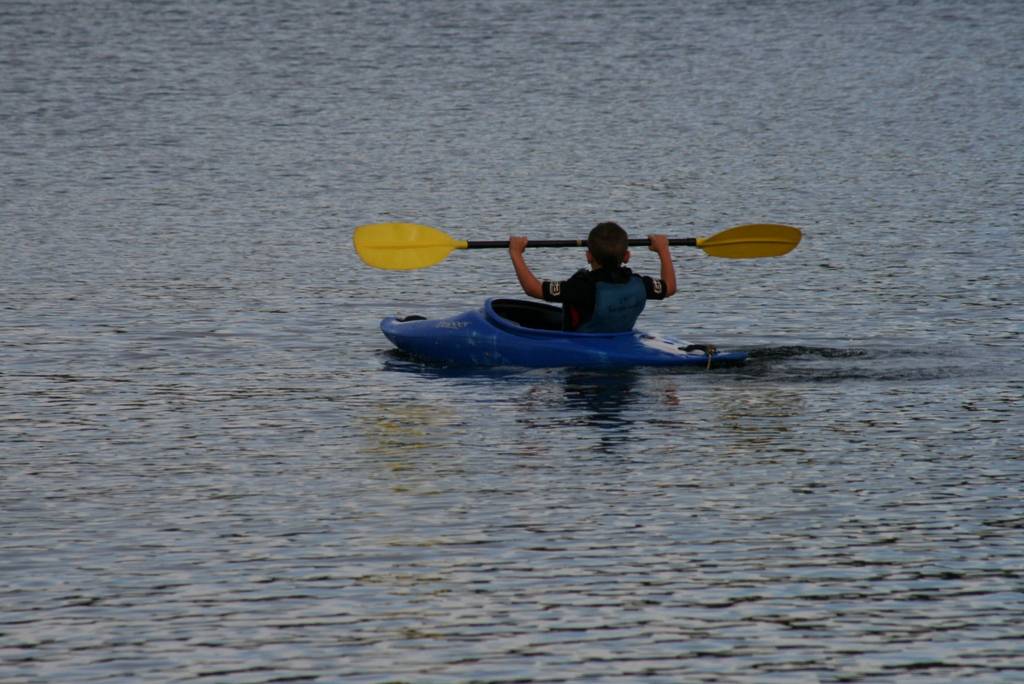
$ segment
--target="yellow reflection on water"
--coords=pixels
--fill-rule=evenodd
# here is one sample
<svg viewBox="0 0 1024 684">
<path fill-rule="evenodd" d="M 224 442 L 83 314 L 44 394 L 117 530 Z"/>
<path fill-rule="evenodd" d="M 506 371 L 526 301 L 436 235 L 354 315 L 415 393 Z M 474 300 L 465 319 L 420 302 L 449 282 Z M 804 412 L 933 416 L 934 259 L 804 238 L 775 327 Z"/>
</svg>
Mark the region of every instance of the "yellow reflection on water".
<svg viewBox="0 0 1024 684">
<path fill-rule="evenodd" d="M 362 424 L 364 437 L 366 442 L 365 453 L 382 456 L 405 456 L 425 450 L 440 450 L 455 445 L 452 436 L 452 426 L 461 422 L 453 410 L 445 405 L 412 401 L 378 404 L 374 416 Z M 394 471 L 410 467 L 405 461 L 388 464 Z"/>
</svg>

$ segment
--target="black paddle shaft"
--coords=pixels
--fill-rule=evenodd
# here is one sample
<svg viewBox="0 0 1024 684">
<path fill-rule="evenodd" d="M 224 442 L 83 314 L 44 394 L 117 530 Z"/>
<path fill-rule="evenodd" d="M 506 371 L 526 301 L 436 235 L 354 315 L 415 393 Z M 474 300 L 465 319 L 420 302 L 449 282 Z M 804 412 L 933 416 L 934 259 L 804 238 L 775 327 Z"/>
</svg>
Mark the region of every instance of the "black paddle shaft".
<svg viewBox="0 0 1024 684">
<path fill-rule="evenodd" d="M 586 247 L 587 243 L 586 239 L 578 239 L 574 240 L 529 240 L 527 248 L 546 247 L 554 248 L 559 247 Z M 486 248 L 505 248 L 509 247 L 509 241 L 467 241 L 467 249 Z M 697 246 L 697 238 L 673 238 L 668 241 L 671 246 Z M 651 241 L 647 238 L 628 239 L 629 246 L 648 246 Z"/>
</svg>

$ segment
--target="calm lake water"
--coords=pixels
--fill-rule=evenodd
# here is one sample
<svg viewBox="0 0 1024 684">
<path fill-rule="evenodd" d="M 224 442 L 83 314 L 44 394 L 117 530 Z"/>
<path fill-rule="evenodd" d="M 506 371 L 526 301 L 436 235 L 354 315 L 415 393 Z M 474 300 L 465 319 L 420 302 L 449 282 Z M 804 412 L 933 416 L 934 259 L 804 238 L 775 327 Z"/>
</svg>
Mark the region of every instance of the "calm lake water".
<svg viewBox="0 0 1024 684">
<path fill-rule="evenodd" d="M 1018 682 L 1024 680 L 1024 417 L 1022 237 L 1024 233 L 1024 13 L 1017 1 L 825 2 L 532 2 L 11 2 L 0 4 L 0 672 L 3 682 Z M 752 353 L 746 368 L 705 371 L 455 370 L 423 366 L 390 350 L 376 323 L 394 312 L 445 316 L 518 289 L 504 251 L 458 252 L 433 269 L 401 273 L 367 269 L 354 255 L 350 235 L 358 224 L 396 219 L 437 226 L 463 239 L 576 238 L 608 218 L 635 232 L 691 237 L 758 220 L 800 226 L 806 236 L 797 251 L 778 259 L 730 261 L 676 249 L 681 295 L 649 306 L 639 327 Z M 527 252 L 540 277 L 564 277 L 584 263 L 579 249 Z M 644 249 L 633 256 L 637 271 L 655 271 L 657 259 Z"/>
</svg>

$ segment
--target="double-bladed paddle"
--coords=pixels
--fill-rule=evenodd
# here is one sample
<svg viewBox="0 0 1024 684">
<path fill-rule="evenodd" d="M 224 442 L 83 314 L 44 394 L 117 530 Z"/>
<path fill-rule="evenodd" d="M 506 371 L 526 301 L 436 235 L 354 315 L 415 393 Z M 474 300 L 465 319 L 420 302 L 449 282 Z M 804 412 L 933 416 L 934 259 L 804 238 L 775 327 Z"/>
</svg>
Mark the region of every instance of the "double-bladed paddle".
<svg viewBox="0 0 1024 684">
<path fill-rule="evenodd" d="M 455 239 L 437 228 L 411 223 L 379 223 L 357 226 L 353 236 L 354 248 L 365 263 L 376 268 L 394 270 L 409 270 L 429 267 L 441 263 L 454 249 L 507 248 L 509 241 L 468 241 Z M 798 246 L 802 236 L 798 228 L 777 224 L 746 224 L 727 229 L 710 237 L 674 238 L 669 240 L 669 245 L 699 247 L 710 256 L 728 258 L 756 258 L 782 256 Z M 527 248 L 550 247 L 586 247 L 586 239 L 571 240 L 530 240 Z M 649 245 L 649 238 L 629 239 L 629 246 Z"/>
</svg>

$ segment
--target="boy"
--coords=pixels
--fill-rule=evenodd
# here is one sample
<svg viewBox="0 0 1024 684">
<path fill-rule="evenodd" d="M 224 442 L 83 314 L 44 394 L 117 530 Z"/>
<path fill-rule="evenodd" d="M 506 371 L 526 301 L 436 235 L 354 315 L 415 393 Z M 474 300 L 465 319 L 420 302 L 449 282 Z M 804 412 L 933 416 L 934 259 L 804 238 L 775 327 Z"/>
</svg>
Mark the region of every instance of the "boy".
<svg viewBox="0 0 1024 684">
<path fill-rule="evenodd" d="M 592 270 L 580 270 L 567 281 L 539 281 L 526 265 L 523 255 L 529 239 L 521 236 L 510 236 L 509 251 L 517 277 L 525 293 L 532 297 L 563 304 L 563 329 L 581 332 L 618 332 L 630 330 L 644 308 L 647 299 L 661 299 L 672 296 L 676 291 L 675 271 L 671 259 L 667 237 L 663 235 L 650 235 L 650 249 L 660 255 L 660 279 L 637 275 L 623 265 L 629 260 L 628 234 L 615 222 L 605 222 L 597 225 L 588 236 L 586 257 Z"/>
</svg>

